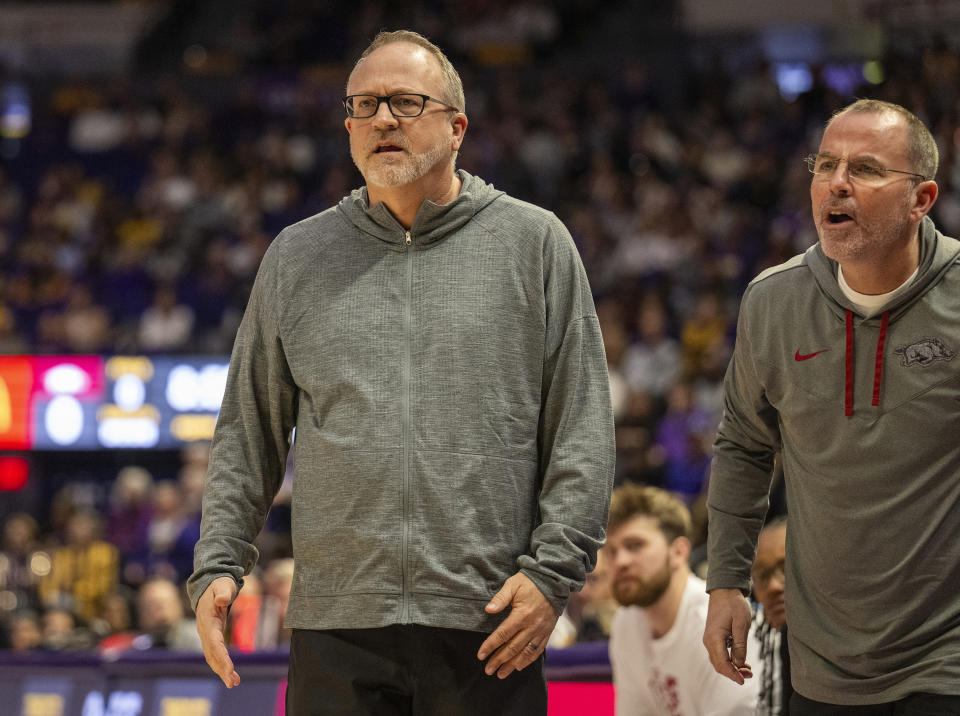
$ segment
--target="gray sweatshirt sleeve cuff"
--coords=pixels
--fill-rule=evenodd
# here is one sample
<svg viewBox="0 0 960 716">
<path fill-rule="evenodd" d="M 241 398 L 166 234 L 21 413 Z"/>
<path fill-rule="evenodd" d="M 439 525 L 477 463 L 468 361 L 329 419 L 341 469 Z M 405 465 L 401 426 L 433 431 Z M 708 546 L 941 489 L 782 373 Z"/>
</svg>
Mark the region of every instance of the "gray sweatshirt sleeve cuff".
<svg viewBox="0 0 960 716">
<path fill-rule="evenodd" d="M 570 590 L 565 585 L 554 580 L 548 579 L 541 573 L 523 567 L 520 572 L 530 579 L 551 604 L 555 613 L 559 616 L 563 611 L 569 598 Z"/>
<path fill-rule="evenodd" d="M 200 598 L 213 581 L 221 577 L 228 577 L 234 580 L 237 587 L 237 595 L 243 587 L 243 578 L 227 572 L 216 573 L 210 572 L 191 575 L 186 586 L 189 600 L 194 613 L 196 613 L 197 604 Z"/>
</svg>

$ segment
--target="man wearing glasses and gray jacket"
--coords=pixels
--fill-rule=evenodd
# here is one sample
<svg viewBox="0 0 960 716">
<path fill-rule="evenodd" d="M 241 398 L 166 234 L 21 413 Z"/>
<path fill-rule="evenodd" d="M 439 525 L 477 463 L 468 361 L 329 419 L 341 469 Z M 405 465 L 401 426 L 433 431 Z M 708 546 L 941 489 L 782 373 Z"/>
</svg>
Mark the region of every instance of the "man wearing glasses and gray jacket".
<svg viewBox="0 0 960 716">
<path fill-rule="evenodd" d="M 613 425 L 604 352 L 591 292 L 571 236 L 553 214 L 514 199 L 453 165 L 467 126 L 461 80 L 441 50 L 414 32 L 379 34 L 352 70 L 344 101 L 352 157 L 367 182 L 335 207 L 283 230 L 264 257 L 233 351 L 226 391 L 213 442 L 194 572 L 188 584 L 208 662 L 229 688 L 240 682 L 220 635 L 228 606 L 258 557 L 253 543 L 279 485 L 295 426 L 292 531 L 295 567 L 286 624 L 293 629 L 286 711 L 297 716 L 326 713 L 546 714 L 543 650 L 571 590 L 581 588 L 603 538 L 614 464 Z"/>
<path fill-rule="evenodd" d="M 735 351 L 725 380 L 725 408 L 717 439 L 709 492 L 709 613 L 703 639 L 716 670 L 739 682 L 750 615 L 746 600 L 757 537 L 766 511 L 775 450 L 782 450 L 789 516 L 786 540 L 786 614 L 792 682 L 791 715 L 960 713 L 960 364 L 960 242 L 941 234 L 927 215 L 937 198 L 937 146 L 920 119 L 899 105 L 862 99 L 836 114 L 827 125 L 818 154 L 810 158 L 812 211 L 821 241 L 805 253 L 756 277 L 743 296 Z"/>
</svg>

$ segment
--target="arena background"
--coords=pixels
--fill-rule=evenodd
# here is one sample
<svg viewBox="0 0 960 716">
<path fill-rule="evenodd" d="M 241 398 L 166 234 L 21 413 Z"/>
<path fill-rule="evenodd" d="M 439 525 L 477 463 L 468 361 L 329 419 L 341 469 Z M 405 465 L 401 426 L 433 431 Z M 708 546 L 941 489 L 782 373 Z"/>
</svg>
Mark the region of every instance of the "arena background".
<svg viewBox="0 0 960 716">
<path fill-rule="evenodd" d="M 153 574 L 181 583 L 188 572 L 208 440 L 217 412 L 228 354 L 261 255 L 281 227 L 331 206 L 361 181 L 349 158 L 339 99 L 352 61 L 378 29 L 414 28 L 444 47 L 464 78 L 470 127 L 457 164 L 507 192 L 554 210 L 571 230 L 590 276 L 604 333 L 617 419 L 617 480 L 661 485 L 682 495 L 693 511 L 700 546 L 706 529 L 702 495 L 720 404 L 720 380 L 731 350 L 739 296 L 751 277 L 814 243 L 804 156 L 815 148 L 825 119 L 856 96 L 893 100 L 915 111 L 933 131 L 942 153 L 934 220 L 948 235 L 960 234 L 960 53 L 957 46 L 960 0 L 813 0 L 792 4 L 742 0 L 637 1 L 443 0 L 404 3 L 285 0 L 170 2 L 0 2 L 0 516 L 6 527 L 0 567 L 0 699 L 25 715 L 261 713 L 256 707 L 207 680 L 201 658 L 147 648 L 161 641 L 138 621 L 137 589 Z M 609 713 L 611 700 L 603 651 L 604 594 L 590 590 L 570 604 L 572 631 L 550 650 L 552 713 Z M 275 703 L 283 668 L 283 631 L 264 636 L 256 609 L 249 621 L 231 626 L 234 642 Z M 270 579 L 289 556 L 288 490 L 283 490 L 261 538 L 264 590 L 251 601 L 260 609 L 272 597 Z M 92 584 L 55 566 L 91 543 L 100 549 L 106 576 Z M 111 594 L 131 613 L 126 629 L 113 624 L 102 611 Z M 92 514 L 90 539 L 79 547 L 72 523 Z M 111 636 L 136 651 L 122 658 L 98 645 Z M 33 619 L 40 644 L 20 649 Z M 8 525 L 28 514 L 26 538 Z M 572 681 L 600 681 L 582 688 L 583 706 Z M 775 488 L 773 510 L 785 510 Z"/>
</svg>

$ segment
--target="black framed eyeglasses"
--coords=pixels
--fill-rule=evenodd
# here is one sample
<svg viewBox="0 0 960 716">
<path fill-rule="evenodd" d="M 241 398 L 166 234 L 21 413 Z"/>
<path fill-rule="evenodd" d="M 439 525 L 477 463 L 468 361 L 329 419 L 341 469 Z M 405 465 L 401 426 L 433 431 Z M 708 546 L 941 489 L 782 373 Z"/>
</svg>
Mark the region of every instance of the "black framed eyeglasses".
<svg viewBox="0 0 960 716">
<path fill-rule="evenodd" d="M 804 161 L 816 180 L 827 180 L 834 175 L 842 161 L 847 162 L 847 175 L 854 182 L 872 186 L 881 186 L 889 180 L 889 174 L 899 174 L 911 176 L 927 181 L 924 175 L 913 172 L 888 168 L 866 159 L 845 159 L 823 154 L 808 155 Z"/>
<path fill-rule="evenodd" d="M 360 119 L 373 117 L 379 109 L 380 104 L 385 102 L 394 117 L 412 118 L 420 116 L 423 112 L 427 102 L 433 102 L 441 105 L 450 111 L 459 111 L 458 109 L 442 101 L 424 94 L 408 93 L 399 93 L 385 96 L 379 96 L 363 94 L 345 96 L 342 101 L 347 113 L 348 117 Z"/>
</svg>

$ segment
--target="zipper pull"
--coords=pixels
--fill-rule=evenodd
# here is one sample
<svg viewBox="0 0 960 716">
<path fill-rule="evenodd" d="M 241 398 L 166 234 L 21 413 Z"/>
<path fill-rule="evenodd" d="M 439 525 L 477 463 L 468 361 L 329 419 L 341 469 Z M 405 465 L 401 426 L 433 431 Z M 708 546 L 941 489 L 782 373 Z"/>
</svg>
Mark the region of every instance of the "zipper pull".
<svg viewBox="0 0 960 716">
<path fill-rule="evenodd" d="M 405 233 L 405 244 L 409 246 L 412 243 L 411 234 L 409 230 L 408 229 Z"/>
</svg>

